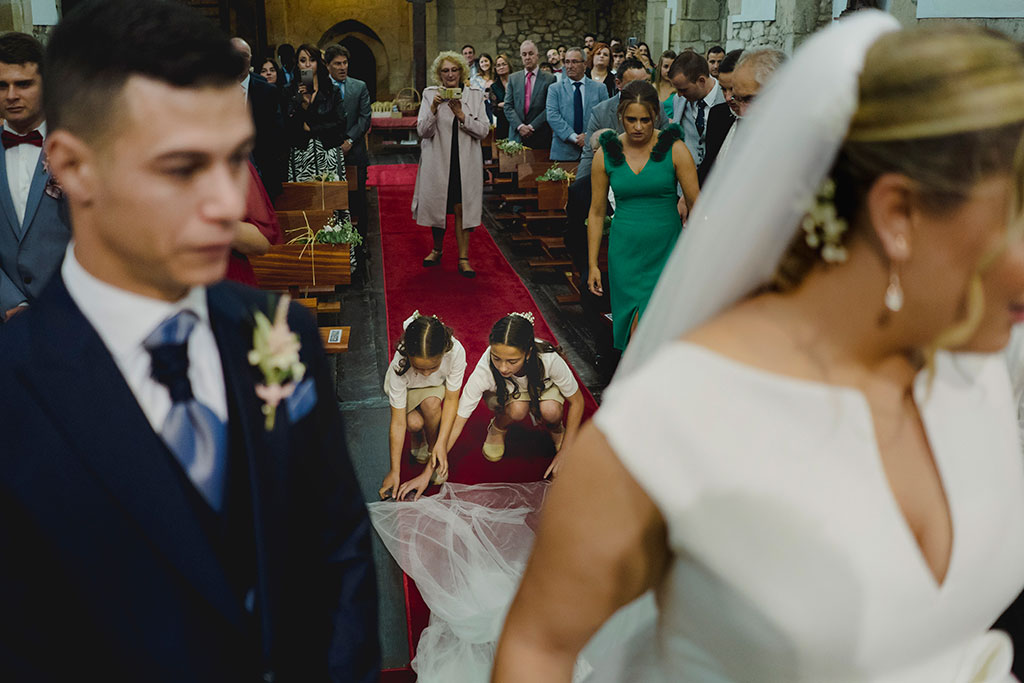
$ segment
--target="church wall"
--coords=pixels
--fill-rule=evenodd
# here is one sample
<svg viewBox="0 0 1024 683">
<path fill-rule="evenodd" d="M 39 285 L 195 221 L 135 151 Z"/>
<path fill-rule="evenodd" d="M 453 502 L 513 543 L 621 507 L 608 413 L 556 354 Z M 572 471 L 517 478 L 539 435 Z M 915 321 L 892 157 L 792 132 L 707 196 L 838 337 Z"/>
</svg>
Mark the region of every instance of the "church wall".
<svg viewBox="0 0 1024 683">
<path fill-rule="evenodd" d="M 975 19 L 960 19 L 956 21 L 964 21 L 988 27 L 1003 32 L 1018 42 L 1024 42 L 1024 19 L 1016 18 L 1003 18 L 999 19 L 987 18 L 977 18 Z M 946 21 L 942 19 L 916 19 L 917 0 L 889 0 L 889 11 L 900 20 L 904 26 L 910 26 L 919 23 L 923 25 Z"/>
<path fill-rule="evenodd" d="M 521 42 L 530 38 L 537 44 L 542 57 L 547 49 L 563 44 L 569 47 L 582 45 L 584 32 L 591 31 L 597 32 L 597 14 L 592 3 L 584 2 L 559 4 L 544 0 L 514 0 L 506 3 L 497 13 L 501 32 L 496 41 L 497 51 L 508 53 L 513 60 L 513 69 L 522 67 L 518 57 Z M 465 0 L 469 2 L 478 2 L 481 0 Z"/>
<path fill-rule="evenodd" d="M 379 37 L 381 41 L 364 40 L 372 50 L 378 63 L 378 99 L 387 99 L 401 88 L 413 85 L 414 77 L 412 54 L 412 5 L 405 0 L 375 0 L 372 4 L 361 0 L 265 0 L 268 44 L 275 45 L 289 43 L 296 46 L 305 42 L 317 44 L 330 28 L 344 20 L 354 20 L 363 23 Z M 430 15 L 433 10 L 428 10 L 428 25 Z"/>
</svg>

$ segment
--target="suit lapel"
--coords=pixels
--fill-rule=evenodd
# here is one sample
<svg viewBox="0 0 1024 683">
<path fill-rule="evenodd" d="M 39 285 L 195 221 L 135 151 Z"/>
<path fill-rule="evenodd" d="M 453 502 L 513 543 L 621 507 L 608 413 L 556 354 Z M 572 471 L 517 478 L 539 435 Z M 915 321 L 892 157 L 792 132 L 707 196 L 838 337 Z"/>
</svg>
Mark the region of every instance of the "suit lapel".
<svg viewBox="0 0 1024 683">
<path fill-rule="evenodd" d="M 14 235 L 20 242 L 21 234 L 21 225 L 18 221 L 10 192 L 8 175 L 6 167 L 6 153 L 0 153 L 0 203 L 2 206 L 4 214 Z"/>
<path fill-rule="evenodd" d="M 24 219 L 21 224 L 21 235 L 19 235 L 19 239 L 23 238 L 33 220 L 40 203 L 47 180 L 48 176 L 44 169 L 45 153 L 41 151 L 39 157 L 38 161 L 34 170 L 26 205 Z"/>
<path fill-rule="evenodd" d="M 34 357 L 33 373 L 23 378 L 58 431 L 62 432 L 71 449 L 130 517 L 138 523 L 152 544 L 196 589 L 232 623 L 241 624 L 241 611 L 217 557 L 192 507 L 166 446 L 153 430 L 110 353 L 71 298 L 59 276 L 45 290 L 31 319 Z M 116 416 L 116 424 L 111 424 L 111 416 Z"/>
<path fill-rule="evenodd" d="M 538 69 L 534 76 L 531 97 L 531 108 L 536 107 L 539 101 L 539 93 L 538 91 L 541 86 L 542 74 L 544 73 Z"/>
<path fill-rule="evenodd" d="M 243 301 L 222 284 L 208 289 L 208 300 L 211 323 L 220 353 L 228 401 L 237 408 L 231 417 L 241 423 L 230 430 L 242 439 L 241 448 L 232 451 L 243 453 L 252 500 L 254 534 L 257 558 L 257 601 L 265 652 L 273 651 L 274 634 L 271 625 L 279 622 L 275 615 L 282 607 L 270 588 L 283 585 L 278 577 L 283 574 L 281 560 L 286 552 L 284 535 L 285 521 L 279 513 L 287 509 L 287 423 L 282 409 L 272 431 L 267 432 L 261 411 L 262 403 L 255 393 L 256 372 L 246 359 L 252 344 L 253 318 Z"/>
</svg>

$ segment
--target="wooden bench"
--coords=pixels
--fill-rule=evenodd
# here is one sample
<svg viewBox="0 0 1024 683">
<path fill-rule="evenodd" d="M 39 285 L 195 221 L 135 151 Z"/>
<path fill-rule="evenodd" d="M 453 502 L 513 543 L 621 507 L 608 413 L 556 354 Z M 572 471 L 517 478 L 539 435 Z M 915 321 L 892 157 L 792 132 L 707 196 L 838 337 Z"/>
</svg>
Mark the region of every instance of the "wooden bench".
<svg viewBox="0 0 1024 683">
<path fill-rule="evenodd" d="M 340 313 L 341 309 L 341 303 L 337 301 L 333 302 L 319 302 L 317 298 L 313 297 L 307 297 L 293 300 L 298 304 L 303 306 L 313 314 L 321 314 Z"/>
<path fill-rule="evenodd" d="M 348 198 L 348 185 L 347 181 L 327 182 L 316 182 L 282 183 L 282 191 L 273 205 L 277 211 L 328 210 L 347 209 L 349 205 Z"/>
<path fill-rule="evenodd" d="M 317 245 L 274 245 L 264 256 L 250 256 L 249 259 L 261 289 L 299 291 L 333 291 L 335 286 L 351 284 L 351 257 L 349 245 Z"/>
<path fill-rule="evenodd" d="M 347 326 L 326 326 L 319 329 L 325 352 L 329 354 L 348 352 L 351 328 Z"/>
</svg>

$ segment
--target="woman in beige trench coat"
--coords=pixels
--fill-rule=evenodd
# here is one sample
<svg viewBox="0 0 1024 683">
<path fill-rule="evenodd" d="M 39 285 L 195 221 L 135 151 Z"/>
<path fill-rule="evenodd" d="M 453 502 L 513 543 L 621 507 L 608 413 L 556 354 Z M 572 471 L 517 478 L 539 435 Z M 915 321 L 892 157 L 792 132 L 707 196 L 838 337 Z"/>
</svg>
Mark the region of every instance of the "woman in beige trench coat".
<svg viewBox="0 0 1024 683">
<path fill-rule="evenodd" d="M 434 61 L 432 71 L 438 85 L 424 89 L 416 128 L 421 139 L 421 152 L 412 206 L 415 223 L 433 228 L 433 248 L 423 262 L 424 266 L 440 265 L 447 214 L 454 214 L 459 257 L 458 271 L 467 278 L 476 276 L 468 259 L 468 232 L 481 223 L 483 180 L 483 161 L 480 141 L 488 134 L 490 127 L 486 115 L 483 90 L 468 86 L 469 70 L 462 56 L 454 52 L 441 52 Z M 462 87 L 461 97 L 444 98 L 445 89 Z"/>
</svg>

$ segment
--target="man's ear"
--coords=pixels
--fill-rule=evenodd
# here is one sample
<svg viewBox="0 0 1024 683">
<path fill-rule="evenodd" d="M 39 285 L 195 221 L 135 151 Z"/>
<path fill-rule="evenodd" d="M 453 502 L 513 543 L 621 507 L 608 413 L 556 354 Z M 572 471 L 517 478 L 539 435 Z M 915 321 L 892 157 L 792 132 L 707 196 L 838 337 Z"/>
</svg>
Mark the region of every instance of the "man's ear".
<svg viewBox="0 0 1024 683">
<path fill-rule="evenodd" d="M 890 263 L 904 263 L 910 258 L 912 247 L 912 230 L 914 206 L 913 202 L 915 189 L 911 180 L 902 174 L 887 173 L 879 177 L 871 187 L 866 198 L 866 207 L 871 224 Z"/>
<path fill-rule="evenodd" d="M 66 130 L 60 129 L 48 134 L 45 141 L 45 152 L 49 168 L 72 202 L 82 205 L 89 205 L 94 201 L 96 189 L 96 158 L 94 150 L 85 141 Z"/>
</svg>

